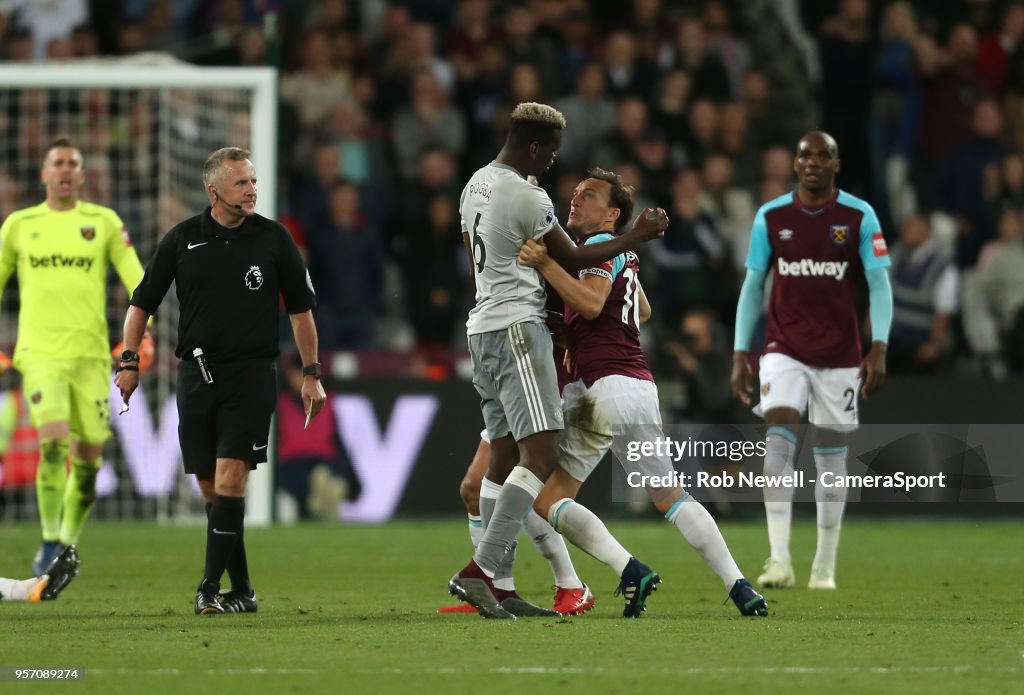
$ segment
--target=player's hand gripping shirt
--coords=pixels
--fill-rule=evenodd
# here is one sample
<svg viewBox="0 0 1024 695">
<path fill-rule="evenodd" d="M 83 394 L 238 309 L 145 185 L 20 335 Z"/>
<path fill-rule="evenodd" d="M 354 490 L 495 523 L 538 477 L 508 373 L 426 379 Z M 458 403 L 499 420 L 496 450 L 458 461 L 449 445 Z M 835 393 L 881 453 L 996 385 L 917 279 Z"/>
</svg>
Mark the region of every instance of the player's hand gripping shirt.
<svg viewBox="0 0 1024 695">
<path fill-rule="evenodd" d="M 90 358 L 109 360 L 110 345 L 106 315 L 107 300 L 106 281 L 110 264 L 114 266 L 123 284 L 132 293 L 142 278 L 143 270 L 122 221 L 112 209 L 80 200 L 71 211 L 54 211 L 44 203 L 11 213 L 0 228 L 0 287 L 4 287 L 12 272 L 17 271 L 21 304 L 14 361 L 15 365 L 40 359 L 69 359 Z"/>
<path fill-rule="evenodd" d="M 802 205 L 795 191 L 764 204 L 755 216 L 746 267 L 758 271 L 775 270 L 765 340 L 765 353 L 781 352 L 811 367 L 838 368 L 858 366 L 861 361 L 860 320 L 857 310 L 857 286 L 865 271 L 890 266 L 890 260 L 877 216 L 868 203 L 841 190 L 823 207 L 813 208 Z"/>
<path fill-rule="evenodd" d="M 463 232 L 469 235 L 473 252 L 476 287 L 476 304 L 469 314 L 466 333 L 473 334 L 503 330 L 514 324 L 526 321 L 545 321 L 545 292 L 543 278 L 538 270 L 517 264 L 519 249 L 527 239 L 539 239 L 549 232 L 556 222 L 553 204 L 544 190 L 529 183 L 512 168 L 494 161 L 476 172 L 464 188 L 459 202 Z"/>
</svg>

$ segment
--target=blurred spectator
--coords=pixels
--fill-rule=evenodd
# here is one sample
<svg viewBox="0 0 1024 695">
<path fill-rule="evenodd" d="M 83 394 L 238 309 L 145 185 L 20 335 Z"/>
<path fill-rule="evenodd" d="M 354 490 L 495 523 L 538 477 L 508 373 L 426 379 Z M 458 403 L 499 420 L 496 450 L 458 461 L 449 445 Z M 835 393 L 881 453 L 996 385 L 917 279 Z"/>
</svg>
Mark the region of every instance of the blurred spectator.
<svg viewBox="0 0 1024 695">
<path fill-rule="evenodd" d="M 711 424 L 735 422 L 734 404 L 729 387 L 731 368 L 730 351 L 723 337 L 725 331 L 713 312 L 707 309 L 695 309 L 687 312 L 678 324 L 678 333 L 669 336 L 663 345 L 668 361 L 666 371 L 681 380 L 684 388 L 680 401 L 676 403 L 671 412 L 672 422 L 681 422 Z"/>
<path fill-rule="evenodd" d="M 795 179 L 793 155 L 789 148 L 781 146 L 774 146 L 762 151 L 762 179 L 776 181 L 787 190 L 792 190 L 795 186 Z"/>
<path fill-rule="evenodd" d="M 411 45 L 410 67 L 414 69 L 426 69 L 433 75 L 439 87 L 449 95 L 453 94 L 455 85 L 455 71 L 449 60 L 441 57 L 437 54 L 437 39 L 434 27 L 426 22 L 418 22 L 411 27 L 409 37 Z"/>
<path fill-rule="evenodd" d="M 447 195 L 439 194 L 432 197 L 427 203 L 424 224 L 411 235 L 410 243 L 412 251 L 405 275 L 409 318 L 414 328 L 417 344 L 421 348 L 447 348 L 451 343 L 455 327 L 463 319 L 461 297 L 462 283 L 458 273 L 459 256 L 465 253 L 456 203 Z"/>
<path fill-rule="evenodd" d="M 87 0 L 61 0 L 61 2 L 41 2 L 37 0 L 7 0 L 0 13 L 16 16 L 16 26 L 27 31 L 32 39 L 32 57 L 39 61 L 46 56 L 51 41 L 56 38 L 70 38 L 74 28 L 89 23 L 90 19 L 89 4 Z"/>
<path fill-rule="evenodd" d="M 681 69 L 673 69 L 662 72 L 651 116 L 654 124 L 665 132 L 670 142 L 676 145 L 685 144 L 689 127 L 688 120 L 688 111 L 691 82 L 689 73 Z"/>
<path fill-rule="evenodd" d="M 761 164 L 757 144 L 751 140 L 746 106 L 741 102 L 730 102 L 723 105 L 720 110 L 720 142 L 721 152 L 727 155 L 732 161 L 732 180 L 734 184 L 747 187 L 754 185 L 759 178 Z"/>
<path fill-rule="evenodd" d="M 1006 6 L 999 30 L 983 35 L 978 43 L 977 60 L 977 72 L 985 78 L 997 92 L 1001 93 L 1007 86 L 1010 59 L 1019 48 L 1024 40 L 1024 6 L 1018 3 L 1013 3 Z"/>
<path fill-rule="evenodd" d="M 820 48 L 823 75 L 821 97 L 823 127 L 842 145 L 842 172 L 843 188 L 861 197 L 868 195 L 870 177 L 867 141 L 867 120 L 873 77 L 873 47 L 870 24 L 870 7 L 867 0 L 842 0 L 838 13 L 823 24 Z"/>
<path fill-rule="evenodd" d="M 724 2 L 720 0 L 711 0 L 706 4 L 703 18 L 706 37 L 709 52 L 717 57 L 728 73 L 732 96 L 739 94 L 742 88 L 742 81 L 750 63 L 750 53 L 745 43 L 732 32 L 730 18 Z"/>
<path fill-rule="evenodd" d="M 944 49 L 940 50 L 923 37 L 916 45 L 919 68 L 924 78 L 918 129 L 919 134 L 918 151 L 922 172 L 927 178 L 927 170 L 939 162 L 949 147 L 970 136 L 973 110 L 978 102 L 990 97 L 992 93 L 991 85 L 976 71 L 977 49 L 977 36 L 974 28 L 967 24 L 958 24 L 952 28 Z"/>
<path fill-rule="evenodd" d="M 656 71 L 655 65 L 637 55 L 636 40 L 633 35 L 626 31 L 615 31 L 607 37 L 604 47 L 604 63 L 607 81 L 607 91 L 612 98 L 619 99 L 628 96 L 638 97 L 645 100 L 652 96 Z"/>
<path fill-rule="evenodd" d="M 510 111 L 519 103 L 544 101 L 541 81 L 536 67 L 530 63 L 521 63 L 512 67 L 509 76 L 509 99 L 505 110 Z"/>
<path fill-rule="evenodd" d="M 651 64 L 656 63 L 663 42 L 670 37 L 671 25 L 664 20 L 665 10 L 663 0 L 633 0 L 632 5 L 632 15 L 629 25 L 630 32 L 637 40 L 637 52 L 640 57 Z"/>
<path fill-rule="evenodd" d="M 950 149 L 936 175 L 936 195 L 939 208 L 956 218 L 958 233 L 956 259 L 959 267 L 964 268 L 974 264 L 981 246 L 993 237 L 993 229 L 989 226 L 988 210 L 985 203 L 985 173 L 987 168 L 1000 162 L 1005 150 L 1005 144 L 1001 138 L 1002 128 L 1002 116 L 997 103 L 993 100 L 983 100 L 976 104 L 973 111 L 973 134 Z"/>
<path fill-rule="evenodd" d="M 32 59 L 33 41 L 31 32 L 27 29 L 15 27 L 0 35 L 3 41 L 0 41 L 0 55 L 4 60 L 25 62 Z"/>
<path fill-rule="evenodd" d="M 985 171 L 985 195 L 988 211 L 988 218 L 994 227 L 1003 210 L 1007 208 L 1013 208 L 1019 211 L 1024 211 L 1024 154 L 1018 151 L 1014 151 L 1005 155 L 1000 164 L 991 163 Z"/>
<path fill-rule="evenodd" d="M 374 345 L 374 325 L 382 307 L 382 291 L 384 271 L 382 245 L 379 230 L 370 224 L 360 208 L 360 193 L 353 183 L 342 180 L 333 185 L 329 202 L 329 217 L 307 230 L 309 257 L 309 272 L 318 297 L 317 319 L 319 336 L 324 347 L 330 349 L 360 349 Z"/>
<path fill-rule="evenodd" d="M 450 105 L 448 97 L 440 88 L 432 73 L 422 69 L 413 74 L 409 105 L 400 109 L 395 117 L 395 153 L 399 172 L 408 179 L 415 176 L 419 154 L 429 147 L 439 147 L 455 154 L 460 153 L 465 145 L 465 121 L 462 113 Z"/>
<path fill-rule="evenodd" d="M 933 369 L 952 352 L 952 320 L 958 310 L 959 276 L 951 255 L 933 240 L 930 222 L 924 215 L 911 215 L 904 221 L 900 230 L 899 241 L 891 251 L 892 266 L 889 271 L 894 300 L 894 310 L 888 350 L 888 363 L 894 371 L 920 371 Z"/>
<path fill-rule="evenodd" d="M 507 79 L 504 53 L 498 45 L 482 47 L 479 67 L 474 75 L 458 83 L 457 95 L 458 105 L 467 120 L 467 142 L 470 148 L 466 153 L 465 170 L 474 171 L 494 158 L 494 150 L 490 142 L 490 137 L 493 121 L 505 104 L 507 88 Z"/>
<path fill-rule="evenodd" d="M 691 94 L 693 99 L 711 99 L 717 101 L 729 100 L 732 96 L 732 88 L 729 75 L 719 56 L 709 50 L 708 39 L 704 24 L 699 18 L 689 17 L 679 22 L 674 42 L 663 48 L 661 63 L 663 68 L 675 67 L 687 70 L 692 78 Z"/>
<path fill-rule="evenodd" d="M 315 146 L 311 159 L 313 165 L 302 168 L 291 189 L 290 210 L 300 221 L 305 228 L 312 229 L 328 216 L 329 202 L 334 185 L 341 179 L 342 159 L 338 149 L 331 141 L 319 141 Z"/>
<path fill-rule="evenodd" d="M 664 134 L 659 129 L 649 128 L 640 138 L 637 142 L 634 151 L 634 161 L 639 168 L 646 182 L 646 192 L 663 206 L 667 203 L 669 191 L 669 184 L 676 168 L 670 158 L 670 148 Z"/>
<path fill-rule="evenodd" d="M 95 57 L 100 54 L 99 47 L 99 40 L 95 31 L 90 26 L 79 26 L 74 29 L 71 36 L 72 49 L 74 57 L 79 58 L 86 58 Z"/>
<path fill-rule="evenodd" d="M 751 140 L 757 147 L 761 148 L 784 142 L 791 142 L 802 136 L 804 128 L 801 124 L 791 125 L 793 120 L 788 106 L 773 98 L 771 88 L 765 74 L 752 69 L 743 75 L 741 99 L 746 111 Z"/>
<path fill-rule="evenodd" d="M 348 96 L 351 85 L 351 75 L 334 67 L 332 53 L 332 47 L 328 36 L 324 31 L 312 30 L 302 42 L 302 68 L 282 76 L 280 92 L 281 99 L 291 103 L 296 108 L 303 128 L 312 129 L 322 122 L 330 112 L 332 108 Z"/>
<path fill-rule="evenodd" d="M 563 92 L 563 86 L 558 58 L 558 48 L 554 40 L 537 32 L 535 16 L 528 6 L 512 5 L 506 12 L 504 25 L 505 37 L 504 41 L 506 57 L 509 64 L 518 64 L 527 63 L 533 66 L 541 82 L 540 92 L 546 95 L 555 95 Z"/>
<path fill-rule="evenodd" d="M 965 333 L 972 351 L 981 361 L 989 375 L 998 380 L 1005 378 L 1007 361 L 1013 369 L 1024 369 L 1024 223 L 1019 212 L 1008 208 L 1000 217 L 998 252 L 985 254 L 985 263 L 964 276 L 963 316 Z"/>
<path fill-rule="evenodd" d="M 575 92 L 555 101 L 553 105 L 565 116 L 568 126 L 564 132 L 558 159 L 560 164 L 574 171 L 583 171 L 591 164 L 589 160 L 592 147 L 606 137 L 616 125 L 616 108 L 614 103 L 605 96 L 605 77 L 601 64 L 592 62 L 583 67 L 579 74 Z"/>
<path fill-rule="evenodd" d="M 658 306 L 666 324 L 678 322 L 686 308 L 711 307 L 728 301 L 718 294 L 717 272 L 725 258 L 725 245 L 712 217 L 700 209 L 702 186 L 698 173 L 688 169 L 677 173 L 671 188 L 672 202 L 668 210 L 670 223 L 663 238 L 653 240 L 647 244 L 647 250 L 658 274 L 652 305 Z"/>
<path fill-rule="evenodd" d="M 634 160 L 637 143 L 647 130 L 649 122 L 648 108 L 645 101 L 636 97 L 628 97 L 619 101 L 616 112 L 616 127 L 592 152 L 592 164 L 608 169 L 613 168 L 619 161 Z"/>
<path fill-rule="evenodd" d="M 350 180 L 361 185 L 377 184 L 381 171 L 382 165 L 379 161 L 382 156 L 377 150 L 376 144 L 371 138 L 368 132 L 369 126 L 367 115 L 359 103 L 352 101 L 343 101 L 332 108 L 325 133 L 341 155 L 341 175 Z"/>
<path fill-rule="evenodd" d="M 392 211 L 388 233 L 390 253 L 408 269 L 416 263 L 414 246 L 426 222 L 430 200 L 439 195 L 447 196 L 457 207 L 462 184 L 458 177 L 456 159 L 443 149 L 427 149 L 420 155 L 416 179 L 405 184 L 402 195 Z M 461 232 L 456 235 L 461 244 Z"/>
<path fill-rule="evenodd" d="M 915 18 L 908 2 L 900 1 L 887 6 L 884 11 L 874 71 L 875 85 L 871 100 L 871 116 L 869 131 L 873 207 L 879 215 L 883 230 L 892 229 L 893 220 L 898 218 L 897 206 L 904 206 L 905 188 L 917 134 L 918 111 L 920 106 L 921 89 L 914 43 L 919 40 Z"/>
<path fill-rule="evenodd" d="M 705 158 L 702 172 L 704 189 L 700 199 L 701 207 L 712 215 L 724 240 L 729 246 L 729 254 L 733 268 L 739 278 L 743 276 L 751 226 L 756 212 L 756 207 L 752 196 L 747 188 L 733 185 L 733 162 L 726 154 L 714 153 Z"/>
<path fill-rule="evenodd" d="M 718 132 L 720 125 L 718 109 L 714 102 L 709 99 L 698 99 L 692 103 L 689 115 L 687 139 L 686 143 L 687 165 L 696 168 L 702 167 L 705 156 L 719 148 Z"/>
<path fill-rule="evenodd" d="M 458 79 L 463 80 L 473 77 L 478 69 L 482 49 L 487 45 L 500 44 L 502 39 L 501 30 L 490 20 L 491 4 L 489 0 L 459 0 L 457 10 L 455 26 L 443 40 L 443 53 L 451 59 Z"/>
<path fill-rule="evenodd" d="M 576 83 L 579 72 L 597 56 L 597 52 L 594 48 L 593 26 L 582 12 L 576 11 L 568 16 L 565 22 L 561 27 L 559 41 L 562 81 L 563 85 L 571 85 Z"/>
</svg>

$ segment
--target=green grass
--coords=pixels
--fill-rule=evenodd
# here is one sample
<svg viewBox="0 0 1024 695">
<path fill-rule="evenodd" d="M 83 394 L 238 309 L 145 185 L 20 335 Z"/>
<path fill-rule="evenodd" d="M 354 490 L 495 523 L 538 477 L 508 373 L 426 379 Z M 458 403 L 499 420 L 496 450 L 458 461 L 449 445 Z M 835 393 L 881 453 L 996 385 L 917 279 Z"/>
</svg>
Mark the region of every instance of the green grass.
<svg viewBox="0 0 1024 695">
<path fill-rule="evenodd" d="M 999 693 L 1024 692 L 1024 530 L 1019 522 L 852 520 L 845 526 L 836 592 L 811 592 L 804 588 L 767 592 L 771 613 L 767 619 L 740 618 L 717 580 L 673 528 L 657 523 L 611 523 L 622 542 L 661 573 L 665 580 L 640 621 L 622 620 L 620 599 L 611 596 L 618 579 L 590 558 L 574 552 L 580 574 L 598 594 L 598 607 L 584 618 L 488 622 L 473 615 L 439 616 L 433 610 L 448 603 L 446 581 L 468 558 L 468 538 L 462 521 L 410 521 L 376 527 L 306 526 L 248 531 L 247 544 L 261 612 L 247 616 L 194 616 L 193 593 L 201 572 L 204 528 L 122 523 L 91 523 L 82 546 L 83 573 L 54 604 L 0 604 L 0 666 L 82 667 L 85 677 L 79 684 L 34 684 L 33 692 L 215 693 L 502 693 L 507 692 L 684 693 Z M 34 525 L 0 527 L 0 574 L 24 575 L 37 542 Z M 723 531 L 743 569 L 754 578 L 767 551 L 763 524 L 724 524 Z M 551 575 L 532 548 L 522 547 L 517 573 L 521 593 L 544 604 L 550 600 Z M 806 584 L 814 540 L 813 523 L 795 526 L 793 546 L 799 588 Z"/>
</svg>

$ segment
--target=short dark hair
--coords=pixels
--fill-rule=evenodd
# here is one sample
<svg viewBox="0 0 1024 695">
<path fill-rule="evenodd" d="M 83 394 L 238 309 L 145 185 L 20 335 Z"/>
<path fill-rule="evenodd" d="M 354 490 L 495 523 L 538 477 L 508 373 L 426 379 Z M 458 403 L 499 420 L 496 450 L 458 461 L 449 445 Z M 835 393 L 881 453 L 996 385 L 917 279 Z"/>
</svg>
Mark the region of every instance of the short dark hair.
<svg viewBox="0 0 1024 695">
<path fill-rule="evenodd" d="M 512 112 L 508 135 L 508 145 L 518 148 L 525 147 L 534 142 L 547 145 L 555 141 L 556 133 L 560 132 L 565 128 L 566 122 L 564 117 L 559 111 L 548 105 L 531 102 L 519 104 Z"/>
<path fill-rule="evenodd" d="M 250 158 L 251 154 L 249 150 L 238 147 L 225 147 L 217 150 L 210 155 L 204 164 L 203 173 L 203 180 L 205 185 L 209 185 L 213 180 L 218 170 L 225 161 L 242 161 Z"/>
<path fill-rule="evenodd" d="M 615 224 L 615 231 L 619 231 L 631 221 L 634 204 L 634 188 L 623 181 L 620 174 L 597 167 L 593 167 L 587 173 L 587 178 L 603 181 L 610 185 L 610 207 L 620 209 L 620 215 Z"/>
<path fill-rule="evenodd" d="M 57 148 L 67 148 L 78 149 L 72 140 L 67 136 L 59 136 L 50 143 L 47 151 Z"/>
</svg>

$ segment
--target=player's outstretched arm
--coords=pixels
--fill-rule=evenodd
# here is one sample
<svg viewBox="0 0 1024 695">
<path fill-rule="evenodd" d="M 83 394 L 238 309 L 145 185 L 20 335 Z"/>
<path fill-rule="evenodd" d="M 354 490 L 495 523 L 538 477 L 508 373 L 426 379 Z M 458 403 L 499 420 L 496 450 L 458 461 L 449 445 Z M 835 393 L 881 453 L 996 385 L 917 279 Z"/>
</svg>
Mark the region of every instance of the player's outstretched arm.
<svg viewBox="0 0 1024 695">
<path fill-rule="evenodd" d="M 859 377 L 862 382 L 861 396 L 867 399 L 881 388 L 886 378 L 886 361 L 887 343 L 891 325 L 893 310 L 893 295 L 886 268 L 876 268 L 867 271 L 866 275 L 869 291 L 869 317 L 872 333 L 872 346 L 860 365 Z"/>
<path fill-rule="evenodd" d="M 732 393 L 745 407 L 750 405 L 750 395 L 753 391 L 753 374 L 747 357 L 754 329 L 763 299 L 763 285 L 767 271 L 748 269 L 741 290 L 738 303 L 735 328 L 734 351 L 730 383 Z"/>
<path fill-rule="evenodd" d="M 567 305 L 571 307 L 585 319 L 590 320 L 597 317 L 601 312 L 613 285 L 605 278 L 594 275 L 587 275 L 585 279 L 576 279 L 551 258 L 542 239 L 541 241 L 529 240 L 521 247 L 518 262 L 523 265 L 540 270 L 546 280 L 558 293 Z"/>
<path fill-rule="evenodd" d="M 631 231 L 607 241 L 581 246 L 576 245 L 557 222 L 544 238 L 551 258 L 571 273 L 606 262 L 644 242 L 663 236 L 668 224 L 668 217 L 663 209 L 646 208 L 638 215 Z"/>
<path fill-rule="evenodd" d="M 318 340 L 312 310 L 289 315 L 297 348 L 304 367 L 318 362 Z M 304 376 L 301 391 L 305 411 L 310 419 L 320 412 L 326 401 L 326 394 L 318 377 Z"/>
<path fill-rule="evenodd" d="M 128 308 L 124 325 L 123 343 L 126 349 L 138 353 L 145 330 L 149 315 L 139 307 L 132 305 Z M 133 364 L 120 361 L 114 377 L 114 382 L 121 394 L 125 406 L 129 403 L 131 397 L 139 382 L 139 367 L 137 359 Z"/>
</svg>

